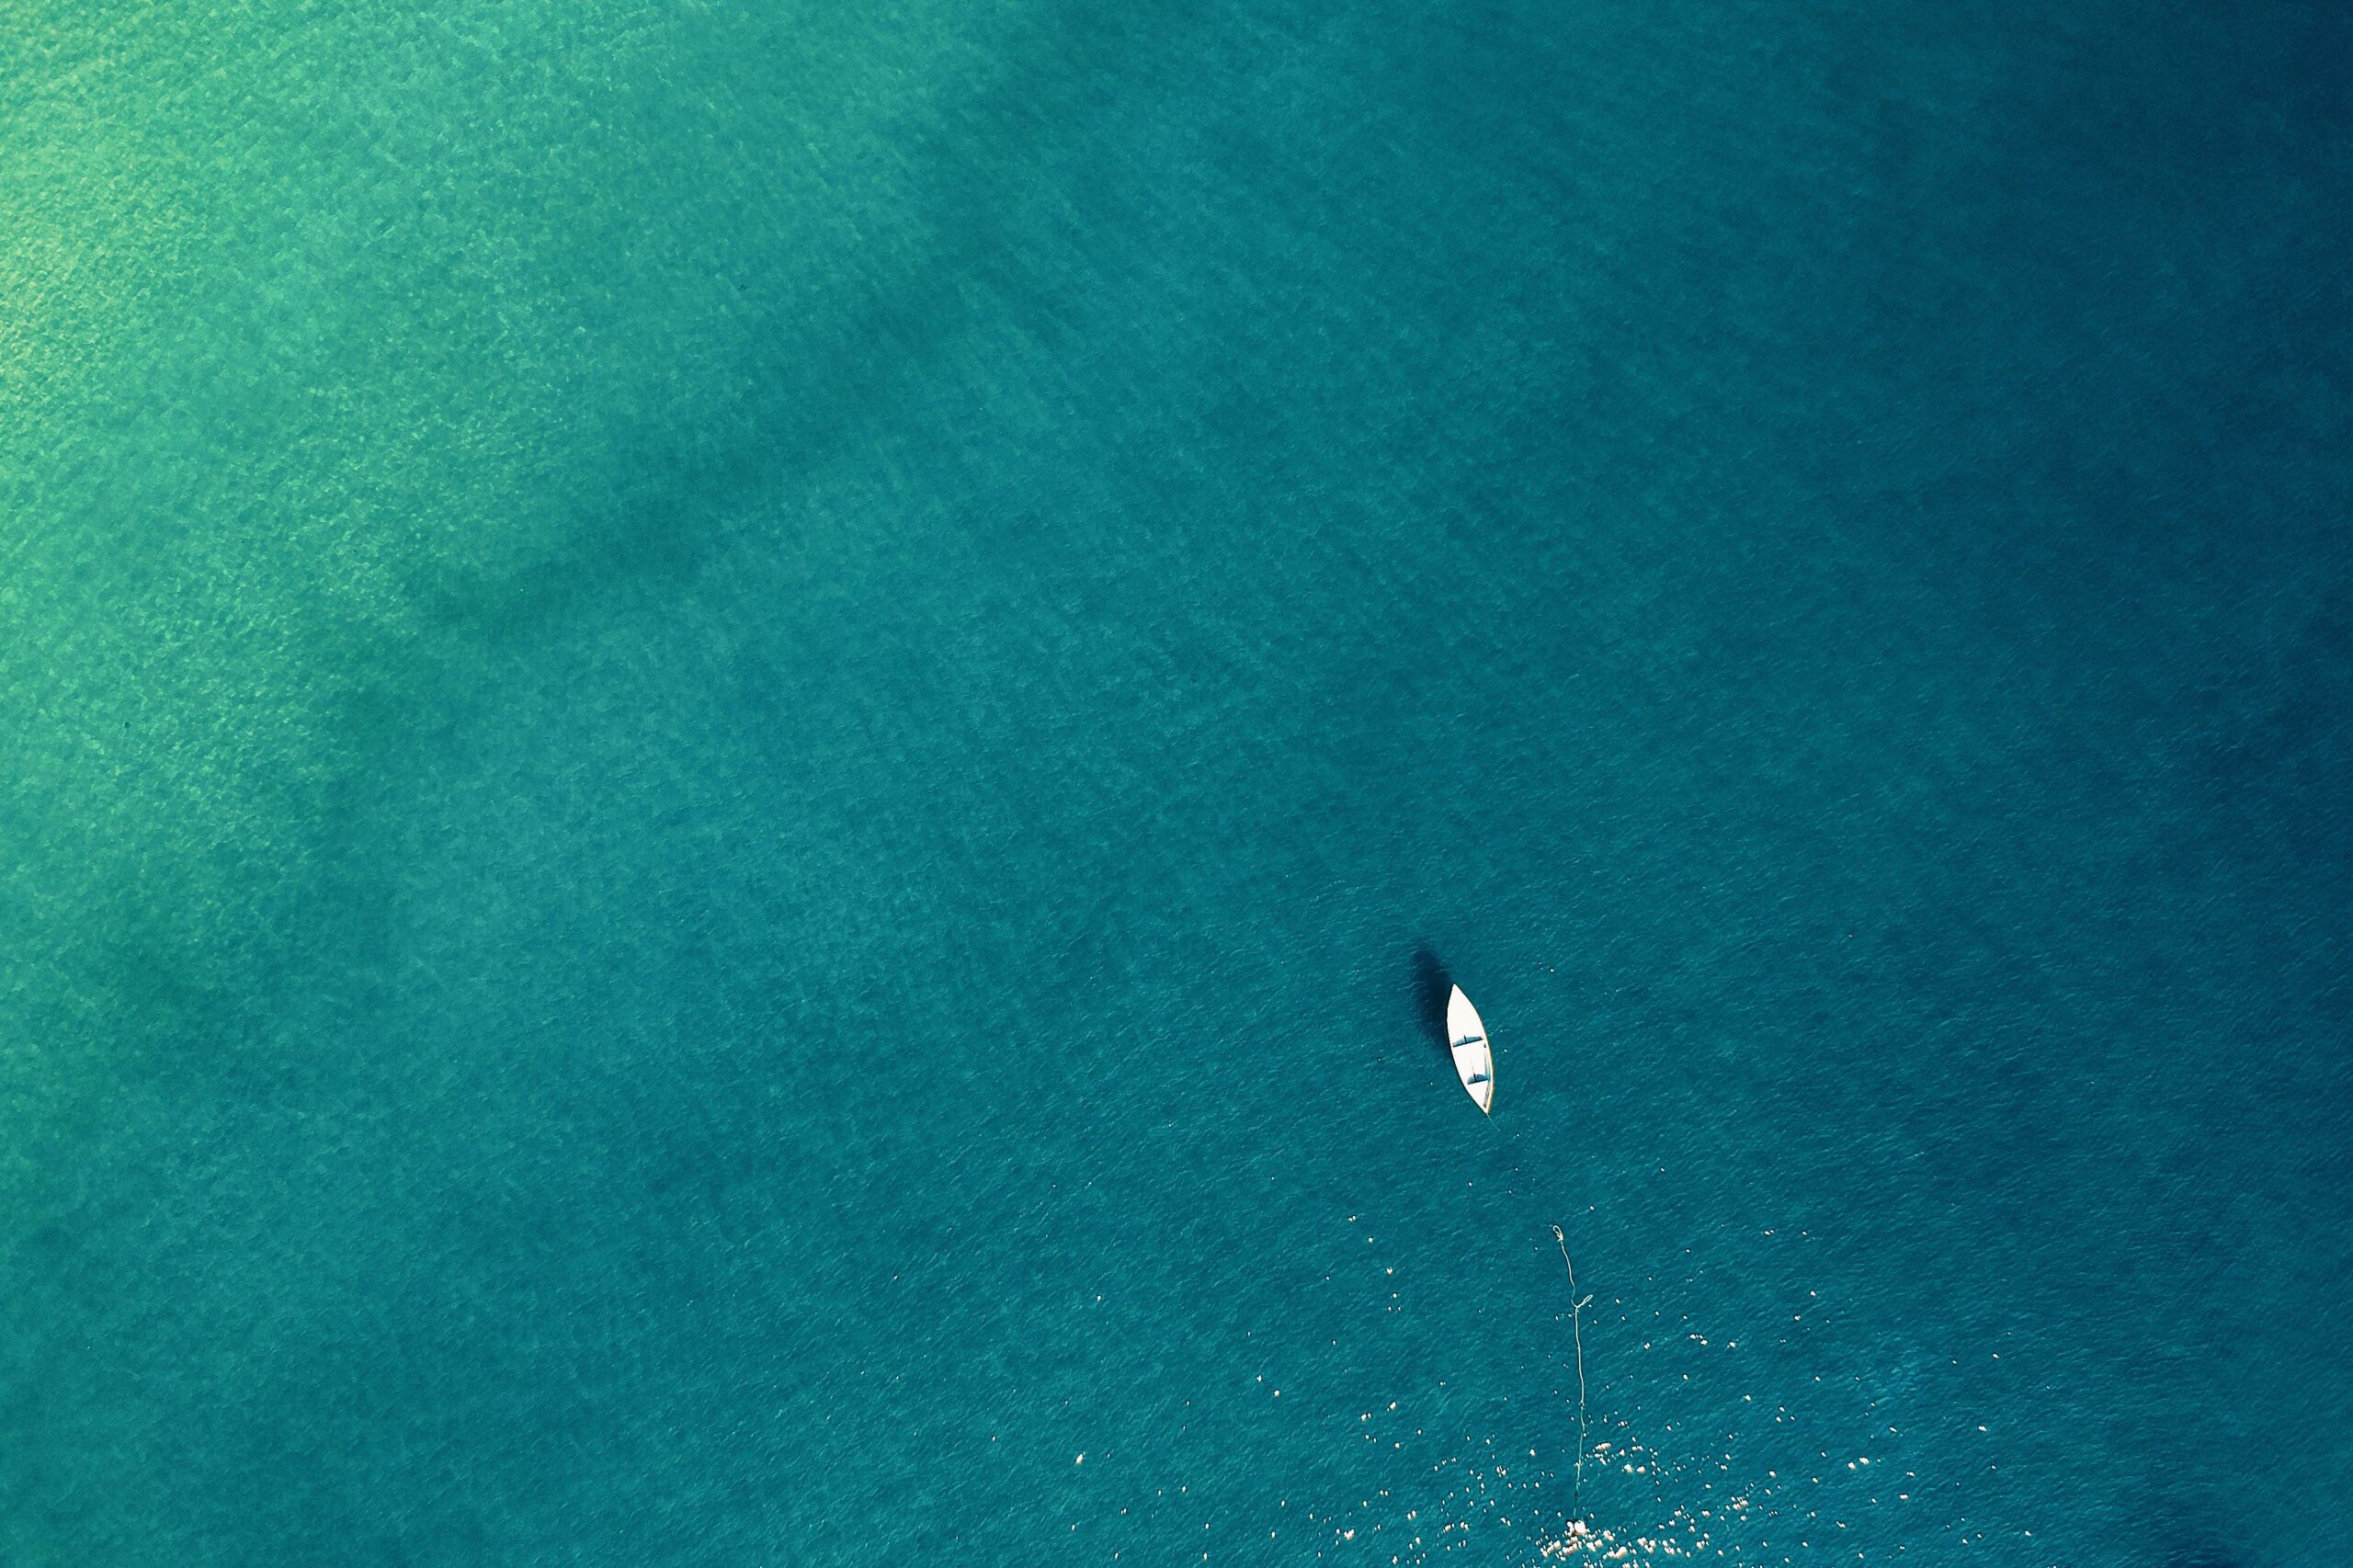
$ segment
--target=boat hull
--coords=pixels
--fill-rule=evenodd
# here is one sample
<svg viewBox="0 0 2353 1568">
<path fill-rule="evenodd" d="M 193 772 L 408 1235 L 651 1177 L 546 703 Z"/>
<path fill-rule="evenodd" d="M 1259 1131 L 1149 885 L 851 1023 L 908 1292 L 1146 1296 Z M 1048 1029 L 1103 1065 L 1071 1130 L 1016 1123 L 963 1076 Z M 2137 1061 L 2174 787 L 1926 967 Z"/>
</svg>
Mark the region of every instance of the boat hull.
<svg viewBox="0 0 2353 1568">
<path fill-rule="evenodd" d="M 1464 1090 L 1483 1113 L 1492 1115 L 1495 1090 L 1492 1047 L 1480 1016 L 1460 986 L 1452 987 L 1448 1006 L 1448 1032 L 1450 1053 Z"/>
</svg>

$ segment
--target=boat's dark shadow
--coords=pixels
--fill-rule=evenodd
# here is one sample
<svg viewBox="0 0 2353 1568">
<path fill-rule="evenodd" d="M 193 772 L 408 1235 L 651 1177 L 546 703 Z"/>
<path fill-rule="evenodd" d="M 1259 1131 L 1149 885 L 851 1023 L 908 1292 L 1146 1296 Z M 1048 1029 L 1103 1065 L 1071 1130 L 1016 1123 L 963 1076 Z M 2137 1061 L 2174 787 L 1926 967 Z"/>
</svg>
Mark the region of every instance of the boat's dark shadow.
<svg viewBox="0 0 2353 1568">
<path fill-rule="evenodd" d="M 1417 945 L 1411 958 L 1412 994 L 1416 1020 L 1428 1043 L 1452 1065 L 1447 1034 L 1447 1006 L 1453 983 L 1451 975 L 1434 951 L 1426 944 Z"/>
<path fill-rule="evenodd" d="M 2174 1527 L 2166 1532 L 2175 1537 L 2161 1561 L 2162 1568 L 2242 1568 L 2242 1559 L 2204 1533 L 2193 1528 Z"/>
</svg>

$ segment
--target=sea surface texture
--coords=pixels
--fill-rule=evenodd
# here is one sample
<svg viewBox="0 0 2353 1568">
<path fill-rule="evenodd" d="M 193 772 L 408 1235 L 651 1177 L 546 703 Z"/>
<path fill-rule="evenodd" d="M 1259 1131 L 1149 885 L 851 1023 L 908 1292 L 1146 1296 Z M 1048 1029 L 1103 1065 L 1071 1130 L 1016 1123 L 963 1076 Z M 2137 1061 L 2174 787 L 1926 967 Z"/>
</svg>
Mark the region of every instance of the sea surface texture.
<svg viewBox="0 0 2353 1568">
<path fill-rule="evenodd" d="M 2342 1568 L 2353 1549 L 2353 12 L 2328 0 L 1816 0 L 1665 6 L 1621 0 L 14 0 L 0 40 L 0 1560 L 12 1568 L 1546 1563 L 1589 1543 L 1632 1562 Z M 1451 981 L 1482 1007 L 1498 1051 L 1493 1119 L 1467 1101 L 1429 1019 Z"/>
</svg>

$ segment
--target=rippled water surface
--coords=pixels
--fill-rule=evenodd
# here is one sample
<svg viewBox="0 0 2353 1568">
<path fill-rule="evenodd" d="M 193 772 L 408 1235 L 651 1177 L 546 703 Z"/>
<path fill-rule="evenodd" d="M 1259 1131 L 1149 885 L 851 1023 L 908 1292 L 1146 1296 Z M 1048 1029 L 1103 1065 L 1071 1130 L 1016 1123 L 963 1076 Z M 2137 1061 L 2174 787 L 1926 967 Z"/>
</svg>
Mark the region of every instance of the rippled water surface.
<svg viewBox="0 0 2353 1568">
<path fill-rule="evenodd" d="M 29 3 L 0 40 L 0 729 L 7 752 L 0 972 L 0 1559 L 28 1564 L 1537 1563 L 1593 1548 L 1632 1562 L 1961 1562 L 2201 1568 L 2353 1562 L 2348 915 L 2353 915 L 2353 359 L 2347 21 L 2337 6 L 1238 3 L 164 5 Z M 1491 1122 L 1458 1089 L 1427 1015 L 1447 979 L 1478 1000 L 1499 1051 Z M 1555 1223 L 1594 1301 L 1574 1324 Z M 1578 1481 L 1577 1328 L 1591 1446 Z"/>
</svg>

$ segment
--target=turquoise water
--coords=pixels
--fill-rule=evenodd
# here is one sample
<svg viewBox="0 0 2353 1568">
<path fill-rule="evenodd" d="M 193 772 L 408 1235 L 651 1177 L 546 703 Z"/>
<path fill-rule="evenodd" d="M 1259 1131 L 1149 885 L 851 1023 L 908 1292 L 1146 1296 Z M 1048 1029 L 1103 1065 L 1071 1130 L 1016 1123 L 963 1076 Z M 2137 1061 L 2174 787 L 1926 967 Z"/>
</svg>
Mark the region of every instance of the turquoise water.
<svg viewBox="0 0 2353 1568">
<path fill-rule="evenodd" d="M 1170 3 L 759 8 L 607 3 L 96 7 L 40 0 L 0 41 L 0 472 L 6 845 L 0 865 L 0 1562 L 49 1564 L 1540 1563 L 1572 1517 L 1577 1374 L 1556 1222 L 1577 1258 L 1591 1432 L 1578 1511 L 1634 1561 L 2256 1565 L 2353 1562 L 2348 871 L 2353 871 L 2353 295 L 2341 248 L 2353 152 L 2345 17 L 2328 6 L 1657 7 Z M 1474 1115 L 1425 1018 L 1441 971 L 1478 999 L 1499 1046 L 1496 1116 Z"/>
</svg>

